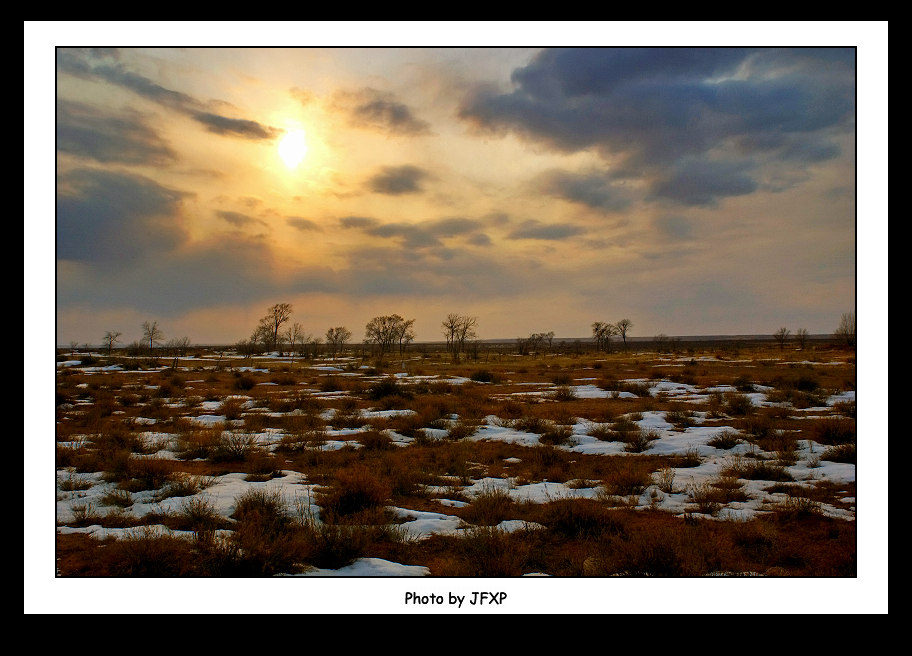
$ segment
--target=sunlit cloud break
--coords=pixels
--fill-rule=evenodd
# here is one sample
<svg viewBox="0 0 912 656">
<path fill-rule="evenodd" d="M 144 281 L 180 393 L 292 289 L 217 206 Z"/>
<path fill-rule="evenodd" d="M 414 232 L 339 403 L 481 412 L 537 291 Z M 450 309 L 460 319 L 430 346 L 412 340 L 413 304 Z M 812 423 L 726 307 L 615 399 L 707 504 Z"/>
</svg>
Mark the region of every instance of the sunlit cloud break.
<svg viewBox="0 0 912 656">
<path fill-rule="evenodd" d="M 480 338 L 500 338 L 551 330 L 565 338 L 586 337 L 593 321 L 631 317 L 641 338 L 661 334 L 770 334 L 781 325 L 827 334 L 855 304 L 856 48 L 600 48 L 512 49 L 58 48 L 56 54 L 56 191 L 57 335 L 60 342 L 96 343 L 110 329 L 130 336 L 151 313 L 164 329 L 202 343 L 233 343 L 248 336 L 264 307 L 287 301 L 310 332 L 321 335 L 329 326 L 348 326 L 357 338 L 372 316 L 394 313 L 413 318 L 417 341 L 441 339 L 440 322 L 450 311 L 478 316 Z"/>
</svg>

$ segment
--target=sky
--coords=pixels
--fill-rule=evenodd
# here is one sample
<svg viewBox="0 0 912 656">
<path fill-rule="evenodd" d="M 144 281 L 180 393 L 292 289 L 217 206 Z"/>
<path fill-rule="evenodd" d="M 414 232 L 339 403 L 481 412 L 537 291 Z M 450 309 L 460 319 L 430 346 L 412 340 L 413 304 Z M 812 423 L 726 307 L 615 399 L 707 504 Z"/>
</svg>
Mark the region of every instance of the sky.
<svg viewBox="0 0 912 656">
<path fill-rule="evenodd" d="M 55 221 L 45 227 L 47 199 L 40 200 L 42 233 L 53 247 L 55 343 L 100 344 L 106 331 L 120 331 L 122 345 L 141 339 L 143 321 L 157 321 L 165 340 L 187 337 L 194 344 L 231 344 L 249 337 L 270 305 L 289 302 L 305 332 L 319 339 L 331 326 L 347 326 L 358 342 L 372 316 L 396 313 L 415 321 L 416 341 L 441 341 L 441 322 L 449 312 L 477 316 L 479 338 L 512 338 L 550 330 L 560 337 L 587 337 L 594 321 L 632 320 L 631 336 L 774 333 L 780 326 L 831 334 L 843 313 L 855 311 L 860 233 L 882 219 L 856 214 L 858 172 L 885 165 L 886 134 L 860 145 L 856 98 L 886 75 L 885 39 L 854 24 L 782 24 L 772 40 L 767 24 L 733 23 L 719 40 L 721 24 L 665 25 L 664 33 L 638 23 L 599 32 L 591 24 L 568 24 L 506 38 L 503 24 L 428 24 L 422 32 L 367 23 L 341 37 L 339 25 L 307 33 L 300 24 L 165 24 L 161 30 L 134 24 L 33 23 L 37 82 L 53 88 Z M 495 35 L 524 43 L 592 43 L 581 49 L 501 45 Z M 312 48 L 244 47 L 251 43 L 316 43 Z M 885 131 L 879 99 L 865 117 Z M 720 47 L 694 46 L 701 26 Z M 778 44 L 796 47 L 734 47 L 731 43 Z M 460 47 L 409 47 L 417 40 Z M 101 47 L 134 41 L 157 47 Z"/>
</svg>

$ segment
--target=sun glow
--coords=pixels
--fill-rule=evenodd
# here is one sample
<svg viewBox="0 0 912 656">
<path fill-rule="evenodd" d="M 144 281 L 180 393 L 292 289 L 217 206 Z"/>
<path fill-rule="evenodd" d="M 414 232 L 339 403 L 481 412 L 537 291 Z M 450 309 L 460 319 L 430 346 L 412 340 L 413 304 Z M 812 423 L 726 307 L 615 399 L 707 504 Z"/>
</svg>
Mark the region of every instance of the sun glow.
<svg viewBox="0 0 912 656">
<path fill-rule="evenodd" d="M 299 129 L 295 129 L 288 132 L 283 136 L 278 145 L 278 154 L 288 169 L 295 169 L 306 157 L 308 150 L 308 146 L 305 132 Z"/>
</svg>

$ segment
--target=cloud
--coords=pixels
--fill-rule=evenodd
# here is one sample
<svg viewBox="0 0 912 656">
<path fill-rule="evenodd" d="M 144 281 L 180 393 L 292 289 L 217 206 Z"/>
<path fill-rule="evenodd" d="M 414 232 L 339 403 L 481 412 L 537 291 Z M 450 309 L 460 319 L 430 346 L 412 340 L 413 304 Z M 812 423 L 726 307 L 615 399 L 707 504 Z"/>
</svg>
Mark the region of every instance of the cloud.
<svg viewBox="0 0 912 656">
<path fill-rule="evenodd" d="M 474 252 L 468 249 L 451 249 L 413 250 L 377 245 L 353 249 L 348 254 L 351 265 L 338 274 L 339 293 L 357 297 L 413 295 L 438 301 L 448 299 L 459 300 L 503 297 L 529 290 L 530 271 L 503 258 L 492 258 L 489 254 Z M 543 287 L 552 285 L 548 272 L 539 271 L 535 275 L 535 284 Z"/>
<path fill-rule="evenodd" d="M 342 217 L 339 221 L 341 227 L 359 229 L 368 235 L 384 239 L 399 239 L 404 247 L 415 249 L 438 247 L 437 255 L 444 253 L 442 238 L 466 237 L 467 243 L 474 245 L 486 245 L 491 242 L 488 237 L 479 233 L 485 224 L 478 220 L 461 217 L 451 217 L 414 223 L 394 222 L 383 223 L 371 217 Z"/>
<path fill-rule="evenodd" d="M 238 136 L 251 139 L 273 139 L 281 134 L 282 130 L 266 126 L 254 121 L 243 119 L 234 119 L 206 112 L 195 112 L 190 115 L 198 122 L 206 126 L 209 131 L 216 134 Z"/>
<path fill-rule="evenodd" d="M 596 171 L 580 174 L 557 170 L 551 170 L 538 176 L 534 182 L 536 188 L 550 195 L 599 210 L 613 212 L 623 210 L 631 204 L 631 194 L 623 185 L 612 180 L 608 173 Z"/>
<path fill-rule="evenodd" d="M 253 139 L 273 139 L 280 135 L 282 131 L 248 119 L 233 118 L 213 113 L 202 102 L 187 94 L 164 87 L 141 75 L 128 70 L 121 63 L 107 64 L 109 63 L 94 64 L 92 60 L 95 53 L 87 50 L 73 49 L 59 49 L 57 53 L 57 67 L 59 71 L 85 78 L 102 80 L 128 90 L 146 99 L 186 115 L 207 128 L 211 133 Z"/>
<path fill-rule="evenodd" d="M 482 222 L 472 219 L 461 217 L 451 217 L 428 222 L 424 224 L 425 229 L 434 234 L 440 236 L 447 237 L 467 234 L 475 232 L 483 226 Z"/>
<path fill-rule="evenodd" d="M 58 279 L 58 306 L 63 308 L 74 307 L 89 303 L 98 308 L 132 308 L 158 316 L 175 316 L 185 312 L 229 305 L 239 305 L 302 292 L 339 292 L 339 286 L 334 273 L 326 267 L 303 265 L 285 269 L 278 264 L 268 243 L 261 239 L 234 233 L 219 235 L 218 239 L 185 244 L 180 248 L 116 272 L 106 268 L 67 268 L 67 274 Z"/>
<path fill-rule="evenodd" d="M 175 153 L 142 118 L 138 113 L 128 111 L 118 112 L 97 108 L 81 103 L 57 99 L 56 142 L 58 151 L 103 163 L 138 164 L 160 165 L 176 159 Z"/>
<path fill-rule="evenodd" d="M 301 231 L 317 231 L 322 232 L 323 228 L 315 222 L 311 220 L 299 217 L 287 217 L 287 224 Z"/>
<path fill-rule="evenodd" d="M 412 136 L 426 135 L 430 133 L 430 124 L 416 117 L 409 107 L 396 99 L 393 94 L 367 87 L 351 92 L 338 92 L 335 96 L 335 102 L 337 106 L 348 113 L 350 122 L 353 126 L 374 129 L 390 134 Z"/>
<path fill-rule="evenodd" d="M 546 98 L 557 93 L 566 97 L 579 97 L 594 94 L 604 95 L 631 81 L 658 80 L 669 81 L 697 77 L 703 79 L 734 72 L 748 53 L 744 48 L 581 48 L 547 49 L 526 66 L 513 72 L 511 80 L 533 97 Z"/>
<path fill-rule="evenodd" d="M 505 92 L 490 86 L 478 86 L 465 96 L 457 115 L 479 129 L 497 133 L 512 133 L 565 154 L 591 150 L 612 164 L 614 173 L 656 182 L 651 192 L 661 198 L 708 205 L 729 194 L 750 192 L 755 172 L 742 167 L 721 184 L 699 173 L 714 166 L 711 162 L 729 159 L 752 160 L 758 164 L 780 165 L 784 157 L 794 166 L 839 154 L 834 138 L 854 131 L 855 95 L 854 49 L 831 50 L 712 48 L 585 48 L 543 50 L 527 65 L 512 72 L 513 91 Z M 567 188 L 567 181 L 557 180 L 557 190 L 589 203 L 610 197 L 605 192 L 583 185 L 582 189 Z M 677 193 L 664 183 L 677 178 L 688 187 Z M 684 173 L 685 163 L 691 170 L 695 165 L 698 175 Z"/>
<path fill-rule="evenodd" d="M 437 237 L 420 224 L 410 224 L 398 222 L 382 223 L 378 220 L 362 217 L 345 217 L 339 220 L 342 227 L 358 229 L 371 236 L 383 239 L 397 238 L 402 240 L 404 246 L 411 248 L 423 248 L 441 245 Z"/>
<path fill-rule="evenodd" d="M 241 227 L 255 223 L 267 226 L 269 225 L 265 221 L 240 213 L 232 211 L 216 211 L 216 215 L 223 220 L 236 226 Z"/>
<path fill-rule="evenodd" d="M 653 220 L 653 224 L 660 232 L 668 237 L 678 240 L 688 239 L 691 235 L 693 230 L 692 222 L 686 218 L 678 215 L 667 215 L 658 217 Z"/>
<path fill-rule="evenodd" d="M 366 232 L 371 235 L 383 238 L 399 238 L 407 248 L 424 248 L 442 245 L 436 236 L 435 236 L 419 225 L 393 222 L 371 227 Z"/>
<path fill-rule="evenodd" d="M 583 232 L 583 228 L 568 224 L 545 224 L 535 220 L 528 220 L 523 222 L 517 227 L 512 230 L 507 236 L 511 239 L 526 239 L 556 241 L 565 239 L 574 236 Z"/>
<path fill-rule="evenodd" d="M 164 187 L 149 179 L 133 174 L 98 170 L 78 169 L 58 177 L 57 214 L 57 259 L 78 261 L 98 266 L 113 265 L 133 266 L 137 261 L 170 251 L 187 238 L 178 218 L 178 210 L 185 193 Z"/>
<path fill-rule="evenodd" d="M 347 228 L 363 229 L 378 225 L 379 221 L 373 218 L 356 216 L 347 216 L 339 219 L 340 227 Z"/>
<path fill-rule="evenodd" d="M 670 170 L 666 176 L 655 181 L 651 190 L 654 197 L 673 200 L 688 206 L 714 206 L 719 198 L 749 194 L 757 189 L 758 183 L 748 174 L 753 165 L 747 162 L 720 162 L 695 159 L 681 160 Z"/>
<path fill-rule="evenodd" d="M 412 165 L 404 165 L 402 166 L 386 166 L 368 180 L 368 185 L 373 192 L 391 195 L 398 195 L 418 193 L 423 191 L 422 183 L 432 177 L 426 170 Z"/>
<path fill-rule="evenodd" d="M 119 65 L 102 65 L 89 69 L 92 76 L 96 77 L 131 91 L 142 97 L 162 105 L 186 112 L 192 110 L 200 105 L 198 101 L 187 94 L 169 89 L 158 84 L 143 76 L 126 70 L 123 66 Z"/>
<path fill-rule="evenodd" d="M 290 95 L 303 105 L 309 104 L 315 99 L 315 94 L 308 90 L 297 87 L 294 87 L 289 90 Z"/>
</svg>

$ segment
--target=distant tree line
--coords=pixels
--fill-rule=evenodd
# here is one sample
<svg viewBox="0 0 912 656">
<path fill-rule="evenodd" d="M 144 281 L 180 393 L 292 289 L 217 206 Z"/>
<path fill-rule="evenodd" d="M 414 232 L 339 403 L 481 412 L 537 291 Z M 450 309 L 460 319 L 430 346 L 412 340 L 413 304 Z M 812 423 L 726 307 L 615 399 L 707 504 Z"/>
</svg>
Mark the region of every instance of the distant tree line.
<svg viewBox="0 0 912 656">
<path fill-rule="evenodd" d="M 839 323 L 832 336 L 836 342 L 842 346 L 849 347 L 854 347 L 856 342 L 856 322 L 854 313 L 843 313 Z M 780 350 L 784 348 L 792 334 L 789 328 L 782 326 L 772 336 L 779 346 Z M 804 328 L 798 328 L 794 334 L 794 339 L 795 343 L 799 349 L 804 349 L 807 345 L 809 338 L 809 332 Z"/>
<path fill-rule="evenodd" d="M 532 333 L 526 338 L 519 337 L 516 339 L 517 353 L 520 355 L 542 355 L 542 357 L 551 352 L 555 335 L 554 331 L 547 331 L 549 332 Z"/>
<path fill-rule="evenodd" d="M 306 332 L 301 323 L 292 320 L 293 306 L 288 303 L 276 303 L 259 320 L 250 337 L 235 344 L 237 353 L 248 357 L 270 351 L 283 355 L 313 359 L 324 352 L 334 359 L 341 356 L 354 335 L 346 326 L 334 326 L 326 330 L 325 341 Z M 362 348 L 369 347 L 372 353 L 381 357 L 395 351 L 404 355 L 416 338 L 415 319 L 407 319 L 398 314 L 376 316 L 366 324 Z M 446 351 L 455 363 L 467 356 L 478 359 L 480 347 L 477 333 L 478 317 L 450 312 L 440 324 Z M 128 356 L 157 355 L 179 357 L 188 354 L 192 344 L 187 336 L 167 340 L 157 320 L 148 320 L 141 324 L 141 337 L 123 348 Z M 628 344 L 628 337 L 634 325 L 630 319 L 625 318 L 615 322 L 596 321 L 590 324 L 596 352 L 610 352 L 614 337 L 619 337 L 626 351 Z M 554 351 L 554 330 L 516 338 L 515 349 L 519 355 L 544 355 Z M 844 313 L 832 336 L 841 346 L 854 347 L 856 342 L 856 321 L 854 313 Z M 807 328 L 797 328 L 794 333 L 784 325 L 773 333 L 773 338 L 781 350 L 793 339 L 798 348 L 804 349 L 809 339 Z M 653 346 L 658 351 L 675 352 L 681 349 L 681 339 L 661 333 L 652 338 Z M 110 356 L 121 342 L 122 332 L 109 329 L 102 337 L 102 346 Z M 559 350 L 580 353 L 585 347 L 578 339 L 571 343 L 560 341 Z M 504 345 L 484 349 L 486 354 L 504 352 Z M 71 347 L 74 352 L 78 345 L 71 341 Z"/>
<path fill-rule="evenodd" d="M 621 336 L 626 351 L 627 345 L 627 337 L 634 324 L 630 319 L 624 318 L 615 323 L 597 321 L 592 324 L 592 333 L 596 343 L 596 350 L 608 352 L 610 351 L 611 338 L 615 336 Z"/>
<path fill-rule="evenodd" d="M 128 356 L 137 357 L 145 355 L 155 356 L 157 347 L 159 355 L 174 356 L 185 356 L 192 345 L 190 338 L 185 336 L 164 341 L 164 334 L 157 321 L 144 321 L 141 325 L 142 337 L 123 348 Z M 110 330 L 105 332 L 102 338 L 102 347 L 107 351 L 108 355 L 112 355 L 116 346 L 120 343 L 121 331 Z"/>
</svg>

